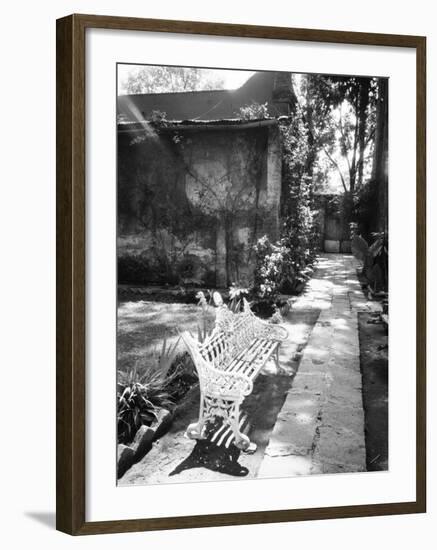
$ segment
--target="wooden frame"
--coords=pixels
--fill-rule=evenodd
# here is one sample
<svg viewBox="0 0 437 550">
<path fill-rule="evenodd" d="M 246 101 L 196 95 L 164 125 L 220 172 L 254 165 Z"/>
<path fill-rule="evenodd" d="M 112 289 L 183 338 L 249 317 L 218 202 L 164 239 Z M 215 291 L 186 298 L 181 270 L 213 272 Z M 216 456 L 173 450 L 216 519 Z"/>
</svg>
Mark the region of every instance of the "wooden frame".
<svg viewBox="0 0 437 550">
<path fill-rule="evenodd" d="M 86 15 L 72 15 L 57 20 L 57 292 L 57 529 L 72 535 L 262 523 L 414 513 L 426 511 L 426 347 L 426 229 L 426 38 L 418 36 L 412 36 L 225 24 Z M 86 28 L 96 28 L 290 40 L 412 48 L 416 50 L 417 120 L 417 178 L 416 182 L 417 204 L 417 328 L 416 497 L 412 502 L 208 515 L 96 522 L 86 522 L 85 517 L 85 306 L 85 32 Z"/>
</svg>

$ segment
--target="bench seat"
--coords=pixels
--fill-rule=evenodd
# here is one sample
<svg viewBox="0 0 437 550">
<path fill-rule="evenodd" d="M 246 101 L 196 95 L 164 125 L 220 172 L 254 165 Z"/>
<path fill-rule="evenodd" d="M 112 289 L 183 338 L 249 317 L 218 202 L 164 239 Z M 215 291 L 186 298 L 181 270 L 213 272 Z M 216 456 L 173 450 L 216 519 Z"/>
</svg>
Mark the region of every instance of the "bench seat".
<svg viewBox="0 0 437 550">
<path fill-rule="evenodd" d="M 199 420 L 187 428 L 186 435 L 194 439 L 203 439 L 206 422 L 216 416 L 221 416 L 231 427 L 235 436 L 235 445 L 244 450 L 250 446 L 250 439 L 239 431 L 239 410 L 244 398 L 252 392 L 254 381 L 265 364 L 272 358 L 279 367 L 279 346 L 288 336 L 286 329 L 278 325 L 270 324 L 256 317 L 251 310 L 247 301 L 243 299 L 243 312 L 233 313 L 225 306 L 220 306 L 217 310 L 215 326 L 213 332 L 201 343 L 188 332 L 183 333 L 182 337 L 192 358 L 199 376 L 200 394 Z"/>
</svg>

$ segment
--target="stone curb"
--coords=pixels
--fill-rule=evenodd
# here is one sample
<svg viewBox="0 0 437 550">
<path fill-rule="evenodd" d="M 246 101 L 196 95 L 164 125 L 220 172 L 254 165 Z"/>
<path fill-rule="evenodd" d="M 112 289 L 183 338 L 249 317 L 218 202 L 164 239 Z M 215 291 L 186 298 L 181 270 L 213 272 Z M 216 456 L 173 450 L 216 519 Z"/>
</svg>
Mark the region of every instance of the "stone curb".
<svg viewBox="0 0 437 550">
<path fill-rule="evenodd" d="M 170 427 L 173 416 L 167 409 L 159 409 L 156 421 L 150 426 L 142 425 L 138 430 L 133 441 L 130 445 L 118 444 L 117 451 L 117 479 L 121 478 L 131 466 L 140 461 L 151 449 L 154 442 L 165 434 Z"/>
</svg>

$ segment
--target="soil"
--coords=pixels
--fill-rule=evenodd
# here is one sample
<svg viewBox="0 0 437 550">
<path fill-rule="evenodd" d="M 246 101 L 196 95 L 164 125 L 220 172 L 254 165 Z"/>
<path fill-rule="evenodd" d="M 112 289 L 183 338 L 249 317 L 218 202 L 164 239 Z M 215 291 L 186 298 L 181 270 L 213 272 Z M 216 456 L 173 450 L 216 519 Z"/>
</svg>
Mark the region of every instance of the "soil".
<svg viewBox="0 0 437 550">
<path fill-rule="evenodd" d="M 365 416 L 366 462 L 368 471 L 375 471 L 388 470 L 388 335 L 385 326 L 374 314 L 361 312 L 358 316 L 360 347 L 360 360 L 363 388 L 363 401 Z"/>
</svg>

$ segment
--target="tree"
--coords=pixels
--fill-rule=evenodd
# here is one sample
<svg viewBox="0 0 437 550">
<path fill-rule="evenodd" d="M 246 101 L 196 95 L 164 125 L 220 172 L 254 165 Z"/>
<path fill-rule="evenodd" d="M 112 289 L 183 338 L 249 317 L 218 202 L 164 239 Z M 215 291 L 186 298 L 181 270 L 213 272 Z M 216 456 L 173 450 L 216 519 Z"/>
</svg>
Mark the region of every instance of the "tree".
<svg viewBox="0 0 437 550">
<path fill-rule="evenodd" d="M 311 124 L 309 129 L 313 137 L 315 147 L 323 151 L 332 166 L 339 175 L 344 192 L 353 195 L 355 188 L 363 183 L 364 171 L 371 156 L 370 151 L 374 140 L 375 130 L 375 89 L 377 85 L 377 79 L 351 77 L 339 77 L 315 75 L 308 75 L 307 88 L 311 88 L 311 97 L 309 101 L 311 109 Z"/>
<path fill-rule="evenodd" d="M 312 178 L 314 183 L 328 192 L 332 190 L 332 174 L 337 174 L 343 193 L 340 203 L 340 215 L 345 235 L 349 233 L 350 222 L 359 222 L 360 226 L 376 226 L 373 221 L 361 219 L 366 211 L 365 216 L 381 220 L 385 217 L 387 179 L 383 180 L 386 161 L 387 141 L 384 131 L 387 121 L 386 102 L 380 100 L 384 94 L 384 79 L 365 77 L 354 77 L 315 75 L 300 75 L 293 80 L 301 111 L 308 130 L 308 147 L 306 169 L 306 175 Z M 377 185 L 374 180 L 379 180 L 379 196 L 372 201 L 373 214 L 367 204 L 373 193 L 372 188 Z"/>
<path fill-rule="evenodd" d="M 159 66 L 145 66 L 131 71 L 122 87 L 126 93 L 131 94 L 153 93 L 176 92 L 193 91 L 219 89 L 224 89 L 224 81 L 210 70 L 194 68 L 173 67 Z"/>
<path fill-rule="evenodd" d="M 388 79 L 380 79 L 379 91 L 376 114 L 376 138 L 373 156 L 372 177 L 377 189 L 378 221 L 378 225 L 375 229 L 381 232 L 387 232 L 388 228 Z"/>
</svg>

